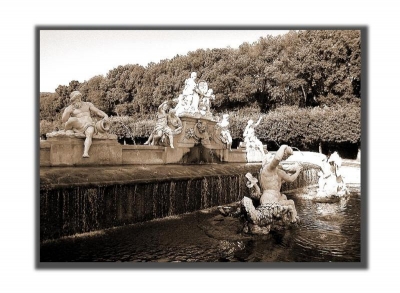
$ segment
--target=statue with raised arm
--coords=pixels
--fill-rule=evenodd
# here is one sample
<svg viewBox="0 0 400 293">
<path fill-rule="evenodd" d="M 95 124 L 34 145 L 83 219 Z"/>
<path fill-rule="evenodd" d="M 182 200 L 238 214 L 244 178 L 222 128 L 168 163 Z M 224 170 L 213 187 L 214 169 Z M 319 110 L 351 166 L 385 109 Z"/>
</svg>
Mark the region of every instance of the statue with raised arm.
<svg viewBox="0 0 400 293">
<path fill-rule="evenodd" d="M 280 165 L 281 161 L 286 160 L 289 156 L 293 154 L 293 150 L 287 145 L 282 145 L 274 156 L 267 154 L 264 159 L 262 165 L 258 178 L 253 177 L 251 173 L 246 174 L 247 181 L 246 185 L 250 190 L 249 197 L 245 197 L 240 201 L 240 206 L 236 211 L 229 213 L 224 208 L 220 207 L 219 210 L 223 215 L 240 216 L 244 216 L 245 221 L 244 232 L 254 234 L 267 234 L 272 230 L 279 230 L 299 221 L 293 200 L 288 200 L 286 196 L 280 192 L 283 181 L 292 182 L 298 177 L 302 168 L 296 163 L 290 171 L 295 171 L 293 175 L 285 172 Z"/>
<path fill-rule="evenodd" d="M 65 123 L 65 129 L 66 133 L 83 133 L 85 136 L 83 158 L 89 158 L 89 151 L 92 141 L 93 136 L 98 130 L 94 121 L 92 120 L 91 113 L 92 112 L 104 119 L 98 124 L 101 125 L 106 121 L 108 121 L 108 115 L 94 106 L 91 102 L 82 102 L 82 95 L 79 91 L 75 91 L 70 94 L 70 100 L 71 104 L 65 109 L 62 115 L 62 122 Z"/>
<path fill-rule="evenodd" d="M 260 173 L 260 182 L 263 192 L 260 199 L 260 203 L 262 204 L 274 202 L 279 202 L 284 204 L 288 204 L 293 206 L 293 214 L 292 221 L 295 221 L 297 214 L 292 200 L 287 200 L 286 196 L 280 193 L 281 186 L 284 181 L 289 182 L 293 182 L 297 178 L 299 174 L 302 169 L 302 167 L 296 163 L 294 169 L 295 173 L 291 175 L 287 173 L 281 168 L 279 168 L 279 163 L 287 158 L 293 154 L 292 148 L 286 145 L 282 145 L 271 160 L 268 156 L 264 159 Z"/>
<path fill-rule="evenodd" d="M 293 200 L 288 200 L 286 196 L 280 192 L 283 181 L 292 182 L 297 178 L 303 168 L 296 163 L 292 169 L 295 174 L 290 174 L 284 171 L 280 166 L 280 162 L 287 159 L 293 152 L 292 148 L 286 145 L 282 145 L 273 157 L 269 155 L 265 156 L 259 176 L 261 188 L 256 183 L 248 184 L 248 187 L 253 189 L 251 193 L 253 197 L 259 196 L 260 205 L 256 208 L 250 198 L 246 197 L 242 200 L 242 205 L 249 223 L 247 227 L 249 232 L 256 233 L 267 234 L 272 229 L 277 227 L 286 226 L 291 223 L 296 223 L 298 220 L 296 208 Z"/>
</svg>

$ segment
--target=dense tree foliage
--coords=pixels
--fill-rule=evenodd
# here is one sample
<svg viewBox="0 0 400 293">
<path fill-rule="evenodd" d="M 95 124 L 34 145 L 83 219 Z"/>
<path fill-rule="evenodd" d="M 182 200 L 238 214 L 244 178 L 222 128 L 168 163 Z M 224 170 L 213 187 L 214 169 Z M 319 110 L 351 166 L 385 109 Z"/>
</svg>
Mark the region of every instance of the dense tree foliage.
<svg viewBox="0 0 400 293">
<path fill-rule="evenodd" d="M 146 135 L 157 108 L 163 101 L 175 99 L 182 91 L 185 81 L 192 71 L 196 71 L 200 80 L 205 80 L 214 91 L 216 99 L 213 103 L 214 114 L 228 112 L 232 114 L 232 133 L 240 133 L 246 122 L 243 117 L 258 116 L 262 113 L 269 113 L 268 123 L 272 126 L 260 133 L 262 138 L 305 145 L 320 140 L 330 140 L 356 142 L 360 140 L 360 120 L 352 121 L 358 117 L 352 111 L 360 110 L 361 98 L 361 36 L 358 30 L 308 30 L 306 31 L 292 31 L 285 35 L 273 37 L 266 36 L 251 44 L 245 42 L 237 49 L 228 48 L 218 49 L 199 49 L 182 56 L 177 55 L 173 58 L 154 63 L 150 63 L 145 67 L 138 65 L 124 65 L 110 70 L 106 76 L 96 76 L 85 82 L 71 81 L 68 86 L 62 84 L 52 93 L 40 93 L 40 119 L 49 123 L 41 123 L 41 133 L 51 125 L 55 128 L 68 101 L 69 95 L 73 90 L 81 90 L 85 100 L 92 102 L 109 115 L 115 117 L 114 131 L 120 135 L 128 135 L 120 119 L 127 119 L 124 123 L 130 127 L 132 132 L 140 136 Z M 340 133 L 332 130 L 332 126 L 342 124 Z M 301 139 L 301 130 L 311 132 Z M 343 129 L 345 122 L 349 126 L 348 131 Z M 279 110 L 283 105 L 292 107 Z M 274 115 L 269 111 L 279 109 Z M 298 121 L 299 115 L 306 115 Z M 281 120 L 286 112 L 288 116 Z M 350 112 L 349 105 L 354 106 Z M 313 124 L 314 119 L 320 123 Z M 310 110 L 309 107 L 318 109 Z"/>
</svg>

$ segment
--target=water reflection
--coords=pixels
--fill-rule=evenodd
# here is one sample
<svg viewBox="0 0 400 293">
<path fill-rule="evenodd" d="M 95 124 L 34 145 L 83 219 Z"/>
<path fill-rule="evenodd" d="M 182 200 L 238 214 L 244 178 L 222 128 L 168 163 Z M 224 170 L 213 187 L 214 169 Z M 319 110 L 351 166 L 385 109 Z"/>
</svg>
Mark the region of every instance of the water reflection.
<svg viewBox="0 0 400 293">
<path fill-rule="evenodd" d="M 137 262 L 241 262 L 340 262 L 348 261 L 355 262 L 360 262 L 360 191 L 351 194 L 348 199 L 333 203 L 320 203 L 305 199 L 291 197 L 295 202 L 301 221 L 300 226 L 278 233 L 272 233 L 266 236 L 252 236 L 240 233 L 241 225 L 238 219 L 219 216 L 215 208 L 179 216 L 111 229 L 102 230 L 102 233 L 88 233 L 79 237 L 69 237 L 53 241 L 48 241 L 41 244 L 41 261 L 114 261 Z"/>
</svg>

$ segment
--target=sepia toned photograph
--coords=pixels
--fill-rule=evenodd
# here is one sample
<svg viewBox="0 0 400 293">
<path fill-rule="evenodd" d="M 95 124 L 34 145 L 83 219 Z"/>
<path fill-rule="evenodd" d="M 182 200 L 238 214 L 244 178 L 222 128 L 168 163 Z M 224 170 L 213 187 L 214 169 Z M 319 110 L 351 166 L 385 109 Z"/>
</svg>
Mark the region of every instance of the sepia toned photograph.
<svg viewBox="0 0 400 293">
<path fill-rule="evenodd" d="M 38 239 L 39 263 L 97 263 L 112 262 L 137 263 L 286 263 L 334 263 L 359 264 L 365 261 L 361 248 L 366 215 L 361 211 L 366 197 L 361 191 L 361 107 L 362 103 L 361 60 L 365 29 L 357 28 L 274 30 L 270 29 L 228 28 L 203 29 L 197 28 L 113 28 L 105 29 L 36 27 L 38 85 L 39 159 Z"/>
</svg>

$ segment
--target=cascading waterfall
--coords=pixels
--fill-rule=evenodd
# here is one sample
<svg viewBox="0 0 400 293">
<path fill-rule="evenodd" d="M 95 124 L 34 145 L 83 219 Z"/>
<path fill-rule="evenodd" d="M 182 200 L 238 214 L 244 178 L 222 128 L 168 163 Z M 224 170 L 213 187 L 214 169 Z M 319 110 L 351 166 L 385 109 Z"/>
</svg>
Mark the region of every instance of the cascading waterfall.
<svg viewBox="0 0 400 293">
<path fill-rule="evenodd" d="M 285 181 L 282 185 L 282 192 L 293 191 L 302 188 L 306 186 L 310 186 L 318 184 L 319 177 L 318 175 L 318 171 L 322 169 L 317 165 L 309 163 L 302 163 L 303 169 L 295 181 L 290 183 L 286 182 Z"/>
<path fill-rule="evenodd" d="M 73 187 L 47 190 L 41 192 L 41 240 L 58 238 L 63 236 L 86 232 L 111 227 L 146 221 L 153 219 L 182 214 L 222 204 L 228 204 L 239 200 L 248 193 L 248 189 L 241 181 L 245 182 L 244 175 L 221 176 L 217 176 L 194 179 L 147 183 L 108 186 L 90 187 Z"/>
<path fill-rule="evenodd" d="M 255 174 L 259 173 L 260 165 L 243 165 L 185 166 L 184 172 L 179 170 L 175 172 L 176 176 L 162 174 L 157 168 L 158 177 L 136 182 L 132 180 L 94 184 L 60 184 L 61 179 L 55 180 L 53 173 L 50 180 L 58 183 L 53 185 L 43 184 L 40 191 L 40 211 L 41 241 L 118 226 L 147 221 L 159 218 L 184 214 L 216 206 L 229 204 L 236 202 L 249 195 L 249 190 L 246 186 L 247 180 L 244 175 L 248 172 Z M 292 190 L 317 183 L 319 166 L 310 164 L 303 164 L 303 171 L 295 182 L 283 185 L 283 191 Z M 129 174 L 126 170 L 122 170 L 125 174 Z M 192 172 L 196 172 L 198 176 L 194 176 Z"/>
</svg>

